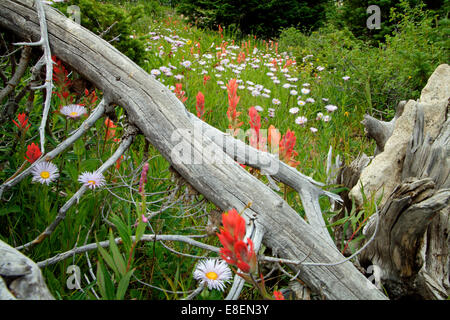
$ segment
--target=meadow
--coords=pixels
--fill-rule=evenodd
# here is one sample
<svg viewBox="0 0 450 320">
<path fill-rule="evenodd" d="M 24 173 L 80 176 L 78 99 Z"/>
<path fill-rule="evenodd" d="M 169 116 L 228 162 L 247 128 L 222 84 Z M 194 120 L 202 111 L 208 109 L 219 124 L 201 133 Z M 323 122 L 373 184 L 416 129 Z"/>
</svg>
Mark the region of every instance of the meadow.
<svg viewBox="0 0 450 320">
<path fill-rule="evenodd" d="M 343 30 L 329 26 L 307 36 L 294 28 L 285 29 L 277 39 L 263 39 L 253 35 L 243 35 L 236 29 L 219 26 L 214 30 L 201 29 L 169 8 L 159 7 L 132 20 L 119 41 L 131 41 L 141 50 L 136 61 L 146 71 L 172 91 L 193 114 L 222 131 L 251 133 L 238 136 L 259 150 L 281 153 L 279 158 L 317 181 L 327 183 L 327 156 L 331 146 L 333 157 L 339 156 L 346 165 L 362 153 L 373 155 L 376 143 L 366 138 L 361 121 L 365 113 L 390 121 L 398 101 L 417 98 L 420 88 L 437 65 L 449 59 L 437 29 L 429 24 L 434 19 L 412 8 L 402 15 L 398 33 L 390 37 L 379 47 L 370 46 Z M 52 294 L 58 299 L 178 299 L 188 297 L 198 286 L 194 273 L 197 262 L 203 258 L 218 256 L 204 249 L 177 241 L 140 241 L 145 233 L 188 236 L 210 245 L 221 246 L 216 232 L 209 229 L 212 217 L 208 214 L 218 208 L 190 188 L 171 170 L 170 165 L 142 136 L 137 136 L 131 147 L 101 177 L 89 176 L 115 152 L 122 140 L 127 118 L 123 109 L 119 106 L 102 118 L 68 149 L 53 159 L 49 177 L 31 175 L 2 194 L 0 214 L 0 238 L 16 248 L 38 239 L 23 251 L 36 262 L 90 243 L 110 241 L 110 247 L 82 253 L 41 268 Z M 103 95 L 61 61 L 54 57 L 54 90 L 46 135 L 50 151 L 69 137 L 94 112 Z M 37 90 L 27 101 L 21 100 L 12 119 L 2 122 L 0 150 L 0 184 L 7 182 L 39 158 L 39 127 L 44 96 Z M 351 230 L 352 236 L 338 245 L 341 250 L 356 247 L 363 237 L 359 231 L 374 210 L 375 199 L 368 198 L 365 206 L 345 213 L 345 218 L 329 225 L 331 235 L 337 225 Z M 63 206 L 84 185 L 88 186 L 84 196 L 64 213 L 64 218 L 49 236 L 38 238 L 55 219 Z M 275 270 L 265 280 L 265 289 L 271 293 L 286 286 L 290 276 Z M 301 216 L 305 215 L 297 192 L 279 182 L 279 193 Z M 196 299 L 224 299 L 225 293 L 220 290 L 203 289 Z M 69 266 L 75 266 L 81 273 L 81 287 L 76 290 L 69 285 L 71 273 Z M 241 299 L 261 299 L 261 292 L 247 282 Z M 338 214 L 326 199 L 321 199 L 321 208 L 327 221 Z M 12 74 L 8 55 L 3 55 L 0 64 L 5 74 Z M 337 193 L 343 191 L 339 185 L 328 184 L 325 189 Z M 29 68 L 18 89 L 26 87 L 26 80 L 33 75 Z M 124 12 L 133 10 L 134 3 L 124 3 Z M 122 237 L 122 245 L 114 245 L 113 237 Z M 83 107 L 78 109 L 63 109 L 72 103 Z M 68 5 L 62 4 L 58 7 L 64 14 Z M 259 177 L 258 172 L 246 166 L 249 172 Z M 263 133 L 255 137 L 250 129 Z M 116 36 L 113 28 L 107 36 Z M 145 1 L 138 1 L 145 8 Z"/>
</svg>

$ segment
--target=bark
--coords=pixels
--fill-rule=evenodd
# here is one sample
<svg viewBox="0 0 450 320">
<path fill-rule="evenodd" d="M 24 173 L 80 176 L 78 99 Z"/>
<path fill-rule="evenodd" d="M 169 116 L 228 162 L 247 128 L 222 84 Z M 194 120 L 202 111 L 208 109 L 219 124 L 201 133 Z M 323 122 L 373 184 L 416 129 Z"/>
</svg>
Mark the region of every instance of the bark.
<svg viewBox="0 0 450 320">
<path fill-rule="evenodd" d="M 45 283 L 39 268 L 33 261 L 12 247 L 0 240 L 0 299 L 14 300 L 14 299 L 37 300 L 54 300 Z"/>
<path fill-rule="evenodd" d="M 244 170 L 208 137 L 196 136 L 194 124 L 180 101 L 164 86 L 102 39 L 68 19 L 49 6 L 45 6 L 50 46 L 52 52 L 104 92 L 106 100 L 121 106 L 126 110 L 130 123 L 137 127 L 171 164 L 176 171 L 191 185 L 208 199 L 224 211 L 234 207 L 240 211 L 251 201 L 252 206 L 243 213 L 247 220 L 254 219 L 256 226 L 264 232 L 263 243 L 277 252 L 280 257 L 299 260 L 307 256 L 306 262 L 336 262 L 345 258 L 313 226 L 305 222 L 282 198 L 256 178 Z M 384 295 L 354 267 L 350 261 L 334 266 L 291 266 L 295 272 L 300 271 L 300 277 L 308 286 L 328 299 L 385 299 Z M 40 37 L 38 16 L 31 0 L 1 0 L 0 5 L 0 25 L 23 37 L 30 36 L 35 42 Z M 188 154 L 196 161 L 180 161 Z M 309 187 L 317 191 L 317 187 L 311 183 Z M 224 159 L 221 163 L 213 159 Z"/>
<path fill-rule="evenodd" d="M 381 214 L 381 227 L 375 239 L 362 254 L 360 258 L 361 265 L 377 265 L 381 270 L 381 282 L 388 292 L 390 298 L 447 299 L 450 292 L 449 279 L 450 259 L 449 255 L 450 249 L 449 224 L 450 202 L 450 125 L 449 110 L 447 104 L 447 119 L 439 129 L 437 137 L 433 139 L 424 134 L 424 112 L 419 102 L 417 107 L 415 124 L 406 153 L 402 168 L 402 181 L 392 193 L 383 207 Z M 374 228 L 373 223 L 366 226 L 365 234 L 370 236 Z"/>
</svg>

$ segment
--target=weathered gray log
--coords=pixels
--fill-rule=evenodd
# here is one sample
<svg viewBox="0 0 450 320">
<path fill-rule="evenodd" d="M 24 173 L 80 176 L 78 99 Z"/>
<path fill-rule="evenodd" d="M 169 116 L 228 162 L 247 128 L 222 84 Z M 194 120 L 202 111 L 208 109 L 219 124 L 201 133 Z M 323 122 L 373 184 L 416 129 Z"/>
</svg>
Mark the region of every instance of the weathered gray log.
<svg viewBox="0 0 450 320">
<path fill-rule="evenodd" d="M 52 8 L 46 6 L 45 11 L 47 19 L 49 38 L 52 52 L 104 92 L 108 100 L 124 107 L 129 119 L 192 186 L 224 211 L 233 208 L 241 210 L 251 201 L 251 208 L 244 211 L 247 220 L 256 218 L 255 223 L 265 231 L 263 242 L 266 246 L 276 249 L 280 257 L 291 259 L 301 259 L 308 255 L 307 262 L 337 262 L 344 258 L 335 247 L 325 240 L 273 191 L 240 167 L 234 160 L 217 163 L 208 151 L 205 155 L 205 150 L 213 151 L 219 159 L 231 159 L 219 147 L 211 148 L 212 141 L 207 137 L 199 138 L 194 135 L 194 126 L 182 104 L 175 95 L 105 41 L 62 15 Z M 317 267 L 299 266 L 291 266 L 296 271 L 301 271 L 300 278 L 311 288 L 329 299 L 385 299 L 386 297 L 349 262 L 334 266 L 321 266 Z M 0 25 L 23 37 L 28 36 L 35 40 L 39 39 L 39 25 L 35 9 L 31 0 L 1 0 L 0 5 Z M 181 161 L 189 153 L 194 161 Z"/>
<path fill-rule="evenodd" d="M 13 299 L 36 300 L 54 300 L 54 298 L 48 289 L 42 276 L 40 268 L 30 259 L 12 247 L 0 240 L 0 299 Z"/>
</svg>

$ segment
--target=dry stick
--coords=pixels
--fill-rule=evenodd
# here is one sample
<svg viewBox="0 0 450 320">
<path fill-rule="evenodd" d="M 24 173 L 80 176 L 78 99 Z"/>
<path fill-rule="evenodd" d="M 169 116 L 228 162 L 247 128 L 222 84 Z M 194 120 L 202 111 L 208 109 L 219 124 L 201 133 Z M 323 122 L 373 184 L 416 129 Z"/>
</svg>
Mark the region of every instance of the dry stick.
<svg viewBox="0 0 450 320">
<path fill-rule="evenodd" d="M 54 221 L 34 240 L 26 244 L 16 248 L 18 250 L 24 249 L 29 247 L 29 246 L 41 243 L 45 238 L 51 235 L 51 234 L 65 217 L 67 212 L 73 204 L 78 203 L 87 188 L 84 184 L 60 209 Z M 115 152 L 96 172 L 101 173 L 105 172 L 109 167 L 113 165 L 122 154 L 128 149 L 132 142 L 135 132 L 135 130 L 132 126 L 131 133 L 126 134 L 127 136 L 123 139 L 121 143 Z"/>
<path fill-rule="evenodd" d="M 15 87 L 19 84 L 20 80 L 25 72 L 27 68 L 31 55 L 32 48 L 28 46 L 25 46 L 22 51 L 21 57 L 17 68 L 15 73 L 14 74 L 11 78 L 11 80 L 7 82 L 5 87 L 0 91 L 0 102 L 13 91 Z"/>
<path fill-rule="evenodd" d="M 28 168 L 10 180 L 8 180 L 1 185 L 0 186 L 0 199 L 5 189 L 10 188 L 14 186 L 21 181 L 30 174 L 33 168 L 38 164 L 44 161 L 50 161 L 70 146 L 94 125 L 97 120 L 104 114 L 105 109 L 105 105 L 108 104 L 105 99 L 102 99 L 99 104 L 96 108 L 85 121 L 81 124 L 79 128 L 74 131 L 72 135 L 62 142 L 54 149 L 38 159 Z"/>
<path fill-rule="evenodd" d="M 145 234 L 141 237 L 140 241 L 150 242 L 157 241 L 177 241 L 184 242 L 197 247 L 214 252 L 219 253 L 219 248 L 194 240 L 192 237 L 180 235 L 163 235 Z M 97 249 L 98 248 L 96 243 L 92 243 L 87 245 L 81 246 L 68 251 L 57 255 L 53 257 L 37 263 L 37 265 L 41 268 L 51 265 L 68 258 L 74 255 Z M 110 246 L 109 240 L 106 240 L 98 243 L 103 249 Z M 122 243 L 122 239 L 119 237 L 115 238 L 115 243 L 118 244 Z M 130 240 L 135 241 L 135 236 L 132 236 Z"/>
<path fill-rule="evenodd" d="M 45 16 L 45 12 L 41 0 L 35 0 L 36 9 L 39 20 L 40 26 L 41 37 L 39 41 L 30 43 L 23 42 L 19 43 L 15 43 L 15 45 L 36 46 L 41 46 L 44 52 L 43 56 L 45 60 L 46 66 L 46 76 L 45 83 L 40 86 L 31 88 L 34 90 L 45 88 L 46 90 L 46 97 L 44 102 L 44 106 L 43 115 L 39 129 L 40 134 L 40 138 L 41 152 L 45 154 L 45 130 L 46 124 L 51 102 L 52 89 L 53 65 L 53 60 L 52 60 L 50 47 L 48 39 L 47 25 Z"/>
</svg>

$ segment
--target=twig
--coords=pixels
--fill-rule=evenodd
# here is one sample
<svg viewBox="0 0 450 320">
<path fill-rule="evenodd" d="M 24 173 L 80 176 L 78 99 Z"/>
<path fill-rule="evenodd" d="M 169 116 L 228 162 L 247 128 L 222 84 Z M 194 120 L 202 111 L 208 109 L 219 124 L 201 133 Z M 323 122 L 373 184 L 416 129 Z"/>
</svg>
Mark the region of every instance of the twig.
<svg viewBox="0 0 450 320">
<path fill-rule="evenodd" d="M 29 246 L 41 243 L 45 238 L 51 235 L 51 234 L 59 224 L 63 220 L 65 219 L 66 213 L 75 202 L 79 202 L 80 199 L 86 190 L 88 188 L 84 185 L 79 188 L 77 192 L 62 206 L 54 220 L 36 239 L 15 249 L 19 250 L 30 247 Z M 121 143 L 115 152 L 96 172 L 101 173 L 105 172 L 108 168 L 114 164 L 117 160 L 128 148 L 131 144 L 134 137 L 135 130 L 132 129 L 133 132 L 123 139 Z"/>
<path fill-rule="evenodd" d="M 145 234 L 141 237 L 140 241 L 148 242 L 159 241 L 177 241 L 184 242 L 197 247 L 214 252 L 219 253 L 220 249 L 216 247 L 194 240 L 192 237 L 180 235 L 161 235 Z M 74 255 L 97 249 L 97 243 L 92 243 L 87 245 L 81 246 L 63 253 L 57 255 L 53 257 L 37 263 L 37 265 L 41 268 L 54 264 L 65 259 L 69 258 Z M 109 240 L 106 240 L 98 243 L 103 248 L 109 247 Z M 118 237 L 114 240 L 116 244 L 122 243 L 122 239 Z M 135 236 L 132 236 L 130 240 L 135 241 Z"/>
<path fill-rule="evenodd" d="M 180 300 L 191 300 L 203 291 L 205 287 L 206 283 L 205 281 L 202 286 L 201 284 L 197 289 L 196 289 L 189 295 L 185 298 Z"/>
<path fill-rule="evenodd" d="M 0 102 L 11 93 L 14 89 L 19 83 L 26 70 L 31 57 L 31 54 L 32 48 L 28 46 L 25 46 L 22 51 L 21 57 L 17 68 L 16 71 L 9 81 L 7 82 L 5 87 L 0 91 Z"/>
<path fill-rule="evenodd" d="M 43 55 L 45 60 L 46 66 L 46 77 L 44 85 L 32 88 L 33 89 L 38 89 L 45 88 L 46 92 L 46 97 L 44 103 L 44 107 L 43 114 L 40 127 L 39 126 L 40 138 L 41 152 L 45 154 L 45 130 L 46 124 L 51 102 L 52 89 L 53 67 L 53 61 L 51 56 L 51 52 L 48 37 L 47 26 L 44 8 L 41 0 L 35 0 L 35 3 L 40 26 L 41 36 L 40 40 L 36 42 L 28 43 L 24 42 L 20 43 L 15 43 L 15 45 L 36 46 L 42 46 L 44 53 Z"/>
</svg>

